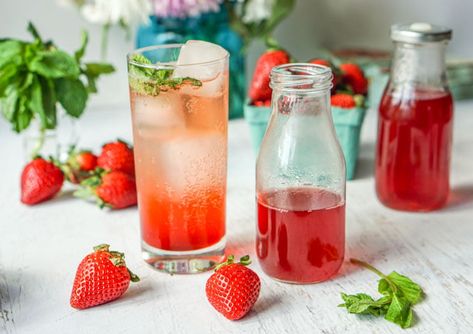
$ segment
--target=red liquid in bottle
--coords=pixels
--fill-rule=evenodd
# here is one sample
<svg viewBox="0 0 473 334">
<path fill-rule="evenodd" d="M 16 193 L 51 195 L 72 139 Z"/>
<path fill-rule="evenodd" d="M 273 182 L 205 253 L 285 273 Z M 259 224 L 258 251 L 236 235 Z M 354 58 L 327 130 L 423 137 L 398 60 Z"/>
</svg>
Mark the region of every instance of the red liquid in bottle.
<svg viewBox="0 0 473 334">
<path fill-rule="evenodd" d="M 278 280 L 296 283 L 313 283 L 326 280 L 337 273 L 343 261 L 345 244 L 345 207 L 344 200 L 338 195 L 329 191 L 318 188 L 303 187 L 305 188 L 295 188 L 259 194 L 257 200 L 258 211 L 257 254 L 261 265 L 266 274 Z"/>
<path fill-rule="evenodd" d="M 396 209 L 415 211 L 429 211 L 443 206 L 446 202 L 449 191 L 449 174 L 452 133 L 453 105 L 451 95 L 444 92 L 438 93 L 415 91 L 411 99 L 399 99 L 389 93 L 384 96 L 381 102 L 379 112 L 379 122 L 376 161 L 376 189 L 380 201 L 387 206 Z"/>
</svg>

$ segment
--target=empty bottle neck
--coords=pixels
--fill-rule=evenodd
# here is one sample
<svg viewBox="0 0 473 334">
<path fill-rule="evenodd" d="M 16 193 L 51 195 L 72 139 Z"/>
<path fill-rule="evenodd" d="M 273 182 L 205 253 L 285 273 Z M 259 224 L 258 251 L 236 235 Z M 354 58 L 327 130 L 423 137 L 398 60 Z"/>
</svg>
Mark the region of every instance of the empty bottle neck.
<svg viewBox="0 0 473 334">
<path fill-rule="evenodd" d="M 403 85 L 405 84 L 430 87 L 446 86 L 446 69 L 445 60 L 446 42 L 442 42 L 414 44 L 398 42 L 394 53 L 391 71 L 391 82 L 395 85 Z"/>
</svg>

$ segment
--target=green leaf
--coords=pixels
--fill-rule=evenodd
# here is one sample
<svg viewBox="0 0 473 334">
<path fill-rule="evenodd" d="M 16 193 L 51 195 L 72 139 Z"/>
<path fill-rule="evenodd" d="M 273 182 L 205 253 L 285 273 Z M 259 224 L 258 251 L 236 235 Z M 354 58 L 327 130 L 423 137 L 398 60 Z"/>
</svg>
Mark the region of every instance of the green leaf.
<svg viewBox="0 0 473 334">
<path fill-rule="evenodd" d="M 87 91 L 90 93 L 97 93 L 96 81 L 100 75 L 105 74 L 114 73 L 115 69 L 111 64 L 105 63 L 86 63 L 84 68 L 81 72 L 86 75 L 87 81 Z"/>
<path fill-rule="evenodd" d="M 37 73 L 47 78 L 56 78 L 67 77 L 76 78 L 80 74 L 80 70 L 78 65 L 73 57 L 62 51 L 58 50 L 54 50 L 50 51 L 44 51 L 38 52 L 37 56 L 27 65 L 30 71 Z"/>
<path fill-rule="evenodd" d="M 62 78 L 55 81 L 55 86 L 57 99 L 61 104 L 69 115 L 77 118 L 81 116 L 85 108 L 88 97 L 88 92 L 84 85 L 79 79 L 74 79 Z"/>
<path fill-rule="evenodd" d="M 97 77 L 102 74 L 107 74 L 112 73 L 116 70 L 115 69 L 111 64 L 105 63 L 86 63 L 85 66 L 85 72 L 91 75 L 97 76 Z"/>
<path fill-rule="evenodd" d="M 45 113 L 46 121 L 46 128 L 50 129 L 54 129 L 56 127 L 57 123 L 56 99 L 55 88 L 52 80 L 40 77 L 38 77 L 41 87 L 43 108 Z"/>
<path fill-rule="evenodd" d="M 421 287 L 410 279 L 409 278 L 394 271 L 387 276 L 391 282 L 392 282 L 397 286 L 398 290 L 402 295 L 405 298 L 412 304 L 416 304 L 422 299 L 423 291 Z"/>
<path fill-rule="evenodd" d="M 33 117 L 31 110 L 27 107 L 28 101 L 26 96 L 24 95 L 23 95 L 19 97 L 18 104 L 16 111 L 16 114 L 14 120 L 14 129 L 16 132 L 20 132 L 27 128 L 29 125 Z"/>
<path fill-rule="evenodd" d="M 27 31 L 30 32 L 34 39 L 40 43 L 40 44 L 44 44 L 43 43 L 42 39 L 38 32 L 36 28 L 31 21 L 29 23 L 28 21 Z"/>
<path fill-rule="evenodd" d="M 345 303 L 338 306 L 347 308 L 349 313 L 358 314 L 369 314 L 377 316 L 381 315 L 386 313 L 387 307 L 392 299 L 384 297 L 378 300 L 374 300 L 371 296 L 363 293 L 359 293 L 355 295 L 349 295 L 342 293 L 342 298 Z"/>
<path fill-rule="evenodd" d="M 30 96 L 28 102 L 28 107 L 31 111 L 34 116 L 39 120 L 42 129 L 54 129 L 56 125 L 57 120 L 56 115 L 56 110 L 54 94 L 53 88 L 50 82 L 41 77 L 34 76 L 32 82 L 30 90 Z"/>
<path fill-rule="evenodd" d="M 21 69 L 14 64 L 12 63 L 9 64 L 0 69 L 0 98 L 4 97 L 6 88 L 10 85 L 11 82 L 16 80 L 18 77 L 18 70 Z"/>
<path fill-rule="evenodd" d="M 86 31 L 82 31 L 81 38 L 81 45 L 79 49 L 74 53 L 74 57 L 79 64 L 81 60 L 85 53 L 86 47 L 88 43 L 88 34 Z"/>
<path fill-rule="evenodd" d="M 7 40 L 0 42 L 0 70 L 6 66 L 20 66 L 23 62 L 22 56 L 24 49 L 24 43 L 20 41 L 16 40 Z"/>
<path fill-rule="evenodd" d="M 411 326 L 413 317 L 411 305 L 407 299 L 397 294 L 393 294 L 392 301 L 389 307 L 385 316 L 385 319 L 399 325 L 403 328 L 407 328 Z"/>
</svg>

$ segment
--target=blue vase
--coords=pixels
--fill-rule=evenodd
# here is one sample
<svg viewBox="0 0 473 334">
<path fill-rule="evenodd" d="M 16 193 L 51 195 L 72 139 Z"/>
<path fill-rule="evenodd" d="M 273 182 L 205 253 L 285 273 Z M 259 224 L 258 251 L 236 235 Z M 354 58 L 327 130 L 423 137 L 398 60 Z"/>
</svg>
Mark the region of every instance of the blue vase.
<svg viewBox="0 0 473 334">
<path fill-rule="evenodd" d="M 243 42 L 241 37 L 230 28 L 227 12 L 223 7 L 218 13 L 207 13 L 196 17 L 192 17 L 183 19 L 179 18 L 160 18 L 153 16 L 150 17 L 150 24 L 140 26 L 137 32 L 136 43 L 137 48 L 155 45 L 178 43 L 184 43 L 188 40 L 202 40 L 218 44 L 225 48 L 230 54 L 230 75 L 229 118 L 238 118 L 243 116 L 243 108 L 246 90 L 245 86 L 246 82 L 245 77 L 245 60 L 243 52 Z"/>
</svg>

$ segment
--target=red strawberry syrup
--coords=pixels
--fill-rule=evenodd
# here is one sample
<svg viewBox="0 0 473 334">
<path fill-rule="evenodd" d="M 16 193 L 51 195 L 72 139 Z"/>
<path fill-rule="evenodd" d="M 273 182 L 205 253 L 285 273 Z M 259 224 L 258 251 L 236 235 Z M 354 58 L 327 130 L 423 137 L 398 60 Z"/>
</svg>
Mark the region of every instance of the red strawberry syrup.
<svg viewBox="0 0 473 334">
<path fill-rule="evenodd" d="M 414 91 L 410 99 L 401 99 L 389 94 L 385 95 L 382 100 L 379 111 L 379 118 L 376 160 L 376 191 L 381 202 L 387 206 L 396 209 L 412 211 L 427 211 L 442 207 L 446 203 L 449 192 L 449 172 L 452 136 L 453 105 L 451 94 L 442 92 L 438 93 Z"/>
<path fill-rule="evenodd" d="M 258 194 L 257 201 L 258 228 L 257 233 L 257 255 L 261 265 L 266 274 L 278 280 L 293 283 L 313 283 L 326 280 L 336 274 L 342 264 L 344 256 L 345 224 L 345 206 L 343 198 L 332 192 L 318 188 L 308 187 L 300 187 Z"/>
</svg>

